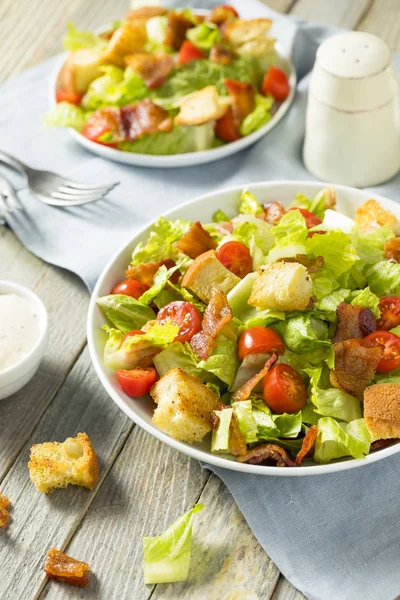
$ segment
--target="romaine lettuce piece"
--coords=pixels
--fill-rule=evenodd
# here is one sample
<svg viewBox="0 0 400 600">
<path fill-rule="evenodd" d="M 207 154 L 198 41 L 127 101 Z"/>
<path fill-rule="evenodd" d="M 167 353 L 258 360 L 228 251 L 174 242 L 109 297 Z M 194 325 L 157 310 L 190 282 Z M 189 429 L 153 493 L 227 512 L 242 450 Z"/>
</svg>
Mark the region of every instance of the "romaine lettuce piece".
<svg viewBox="0 0 400 600">
<path fill-rule="evenodd" d="M 233 411 L 237 420 L 239 429 L 247 444 L 257 443 L 258 439 L 258 426 L 252 411 L 252 402 L 250 399 L 245 401 L 235 402 L 232 405 Z"/>
<path fill-rule="evenodd" d="M 331 295 L 334 291 L 341 287 L 340 283 L 335 279 L 330 271 L 324 267 L 323 267 L 311 275 L 313 290 L 313 297 L 320 300 L 327 296 Z M 343 286 L 345 285 L 343 282 Z"/>
<path fill-rule="evenodd" d="M 217 428 L 213 430 L 212 435 L 211 448 L 211 452 L 218 453 L 229 453 L 229 445 L 230 425 L 232 417 L 233 412 L 233 408 L 227 408 L 220 411 L 214 411 L 217 416 L 219 420 Z"/>
<path fill-rule="evenodd" d="M 231 387 L 231 391 L 235 391 L 243 385 L 255 375 L 261 371 L 264 366 L 266 362 L 270 357 L 270 354 L 248 354 L 243 360 L 236 374 L 235 379 Z M 259 384 L 255 387 L 255 392 L 257 392 Z"/>
<path fill-rule="evenodd" d="M 326 390 L 322 388 L 326 387 L 320 381 L 323 369 L 322 367 L 313 369 L 305 369 L 310 376 L 310 381 L 311 401 L 315 407 L 317 413 L 325 417 L 333 417 L 342 421 L 349 422 L 361 418 L 362 414 L 360 401 L 352 395 L 343 392 L 336 388 L 330 387 L 330 383 Z"/>
<path fill-rule="evenodd" d="M 278 437 L 279 433 L 278 429 L 272 417 L 269 407 L 260 398 L 252 396 L 251 398 L 253 410 L 253 416 L 257 426 L 257 436 L 260 441 Z"/>
<path fill-rule="evenodd" d="M 45 127 L 70 127 L 80 132 L 83 128 L 87 120 L 88 116 L 83 109 L 73 104 L 66 102 L 60 102 L 43 117 L 42 122 Z"/>
<path fill-rule="evenodd" d="M 229 222 L 230 219 L 229 218 L 221 209 L 219 209 L 213 214 L 212 219 L 213 223 L 228 222 Z"/>
<path fill-rule="evenodd" d="M 323 311 L 331 312 L 335 312 L 339 304 L 344 301 L 348 298 L 350 294 L 350 289 L 341 288 L 330 293 L 314 303 L 313 308 Z"/>
<path fill-rule="evenodd" d="M 354 247 L 349 238 L 346 234 L 338 230 L 333 231 L 329 231 L 324 235 L 315 235 L 307 239 L 306 246 L 308 255 L 313 257 L 322 256 L 325 262 L 325 267 L 332 275 L 335 280 L 343 273 L 349 270 L 359 259 Z"/>
<path fill-rule="evenodd" d="M 195 27 L 188 30 L 186 36 L 190 41 L 198 47 L 204 50 L 210 50 L 216 42 L 220 41 L 221 37 L 220 32 L 218 28 L 215 24 L 206 22 L 200 24 Z"/>
<path fill-rule="evenodd" d="M 192 223 L 182 220 L 170 221 L 161 216 L 153 226 L 148 238 L 146 242 L 140 242 L 133 251 L 131 265 L 136 266 L 149 262 L 163 260 L 167 258 L 171 258 L 177 262 L 182 257 L 188 260 L 185 256 L 180 254 L 172 244 L 181 238 L 183 234 L 187 232 Z"/>
<path fill-rule="evenodd" d="M 284 257 L 292 257 L 298 254 L 306 254 L 306 242 L 308 234 L 305 219 L 297 209 L 286 213 L 282 218 L 278 224 L 271 228 L 271 232 L 274 237 L 275 243 L 268 255 L 268 261 L 275 261 Z"/>
<path fill-rule="evenodd" d="M 318 420 L 318 433 L 315 446 L 314 460 L 319 463 L 325 464 L 332 460 L 348 456 L 355 458 L 362 458 L 369 453 L 371 438 L 363 419 L 358 419 L 346 424 L 341 424 L 334 419 L 329 417 L 324 417 Z"/>
<path fill-rule="evenodd" d="M 279 438 L 296 438 L 301 431 L 302 425 L 302 414 L 300 410 L 298 413 L 293 413 L 291 414 L 285 413 L 277 415 L 272 415 L 272 418 L 277 429 Z"/>
<path fill-rule="evenodd" d="M 239 211 L 240 214 L 248 214 L 256 216 L 262 214 L 264 212 L 260 204 L 253 194 L 246 189 L 242 191 L 240 200 Z"/>
<path fill-rule="evenodd" d="M 119 144 L 119 148 L 124 151 L 138 153 L 154 155 L 165 155 L 180 154 L 208 150 L 212 148 L 215 135 L 213 122 L 208 122 L 200 125 L 187 127 L 181 126 L 177 126 L 170 132 L 166 133 L 162 132 L 145 135 L 137 140 L 130 142 L 126 141 Z"/>
<path fill-rule="evenodd" d="M 204 508 L 204 504 L 196 504 L 190 511 L 181 517 L 161 535 L 156 537 L 143 537 L 144 567 L 144 583 L 149 584 L 168 583 L 182 581 L 186 580 L 189 572 L 191 556 L 192 528 L 191 519 L 192 515 L 197 513 Z"/>
<path fill-rule="evenodd" d="M 249 248 L 253 261 L 253 269 L 255 270 L 267 262 L 267 255 L 273 244 L 273 239 L 270 233 L 271 226 L 267 223 L 251 215 L 241 215 L 248 219 L 251 217 L 252 221 L 248 220 L 241 222 L 235 219 L 236 226 L 233 233 L 232 238 L 241 242 Z M 221 243 L 224 243 L 224 238 Z"/>
<path fill-rule="evenodd" d="M 372 265 L 380 261 L 385 260 L 384 247 L 385 242 L 395 236 L 390 226 L 386 225 L 378 228 L 378 229 L 368 232 L 361 229 L 359 231 L 358 238 L 358 242 L 356 247 L 357 253 L 362 261 Z"/>
<path fill-rule="evenodd" d="M 331 341 L 328 339 L 329 333 L 328 325 L 324 321 L 314 318 L 311 312 L 291 318 L 285 321 L 274 324 L 273 328 L 280 334 L 284 341 L 286 347 L 291 351 L 300 354 L 305 354 L 312 355 L 315 362 L 318 360 L 321 362 L 325 360 L 333 369 L 334 360 Z"/>
<path fill-rule="evenodd" d="M 246 136 L 256 131 L 268 123 L 272 117 L 271 112 L 270 113 L 274 101 L 273 97 L 269 95 L 266 97 L 258 94 L 256 97 L 256 102 L 254 110 L 245 117 L 240 126 L 240 132 L 242 136 Z"/>
<path fill-rule="evenodd" d="M 172 275 L 178 268 L 177 266 L 167 269 L 163 264 L 154 276 L 153 283 L 149 290 L 148 290 L 142 294 L 139 299 L 139 302 L 146 305 L 150 305 L 153 301 L 164 288 Z"/>
<path fill-rule="evenodd" d="M 327 209 L 325 212 L 322 224 L 315 226 L 313 230 L 321 231 L 319 230 L 328 231 L 340 231 L 344 233 L 350 237 L 353 243 L 356 243 L 358 236 L 358 227 L 355 221 L 349 217 L 341 213 L 331 209 Z"/>
<path fill-rule="evenodd" d="M 395 263 L 387 261 L 380 261 L 370 268 L 367 273 L 367 280 L 370 290 L 379 296 L 388 295 L 400 295 L 400 263 Z"/>
<path fill-rule="evenodd" d="M 178 300 L 183 300 L 192 304 L 202 313 L 206 310 L 206 306 L 203 302 L 198 299 L 186 289 L 174 284 L 169 282 L 168 286 L 170 290 L 171 290 L 178 295 Z"/>
<path fill-rule="evenodd" d="M 103 51 L 107 46 L 107 41 L 99 36 L 89 31 L 80 31 L 76 29 L 72 22 L 67 24 L 67 32 L 63 38 L 63 43 L 64 49 L 72 52 L 84 48 L 97 48 Z"/>
<path fill-rule="evenodd" d="M 356 306 L 360 306 L 364 308 L 369 308 L 373 313 L 376 318 L 380 318 L 379 300 L 378 296 L 372 292 L 369 287 L 364 288 L 366 289 L 354 291 L 351 295 L 351 304 Z"/>
<path fill-rule="evenodd" d="M 112 65 L 106 65 L 101 68 L 103 75 L 94 80 L 90 85 L 82 100 L 82 106 L 88 110 L 96 110 L 103 107 L 116 106 L 123 106 L 140 100 L 144 98 L 148 95 L 148 90 L 142 78 L 128 67 L 124 70 Z"/>
<path fill-rule="evenodd" d="M 324 188 L 317 194 L 313 200 L 311 200 L 302 193 L 298 193 L 293 201 L 290 206 L 292 207 L 296 207 L 305 209 L 311 212 L 321 219 L 323 219 L 326 211 L 326 196 L 329 192 L 329 188 Z"/>
<path fill-rule="evenodd" d="M 149 321 L 155 319 L 155 312 L 149 307 L 144 305 L 140 302 L 132 297 L 121 294 L 113 294 L 96 299 L 97 303 L 109 321 L 117 328 L 124 333 L 128 332 L 135 329 L 140 329 Z"/>
<path fill-rule="evenodd" d="M 161 377 L 174 368 L 179 368 L 197 377 L 201 378 L 202 370 L 197 367 L 198 362 L 198 358 L 188 343 L 174 342 L 154 357 L 153 361 L 158 373 Z"/>
<path fill-rule="evenodd" d="M 213 374 L 230 388 L 234 380 L 239 364 L 239 360 L 237 356 L 237 343 L 220 334 L 216 339 L 211 353 L 207 360 L 200 361 L 197 366 L 201 369 Z"/>
</svg>

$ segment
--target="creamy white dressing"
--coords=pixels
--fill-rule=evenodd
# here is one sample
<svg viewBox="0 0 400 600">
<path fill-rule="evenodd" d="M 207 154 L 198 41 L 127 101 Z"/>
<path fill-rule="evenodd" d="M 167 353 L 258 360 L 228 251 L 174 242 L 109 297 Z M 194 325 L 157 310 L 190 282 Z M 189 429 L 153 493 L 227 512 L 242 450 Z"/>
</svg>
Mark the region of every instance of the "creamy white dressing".
<svg viewBox="0 0 400 600">
<path fill-rule="evenodd" d="M 9 294 L 0 294 L 0 371 L 8 368 L 18 363 L 26 357 L 36 344 L 40 336 L 40 329 L 39 318 L 35 309 L 27 300 L 16 294 L 11 293 Z"/>
</svg>

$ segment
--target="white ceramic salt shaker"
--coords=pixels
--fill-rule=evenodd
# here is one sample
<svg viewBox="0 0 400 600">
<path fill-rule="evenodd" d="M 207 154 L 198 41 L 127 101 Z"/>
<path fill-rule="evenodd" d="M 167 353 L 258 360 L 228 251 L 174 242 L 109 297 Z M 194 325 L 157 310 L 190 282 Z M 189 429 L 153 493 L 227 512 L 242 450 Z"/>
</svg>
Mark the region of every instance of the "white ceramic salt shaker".
<svg viewBox="0 0 400 600">
<path fill-rule="evenodd" d="M 303 157 L 306 168 L 319 179 L 357 187 L 379 184 L 393 177 L 400 170 L 400 113 L 399 86 L 391 61 L 391 51 L 382 40 L 370 34 L 361 32 L 349 32 L 326 39 L 318 49 L 310 85 L 306 121 L 306 133 L 303 151 Z"/>
</svg>

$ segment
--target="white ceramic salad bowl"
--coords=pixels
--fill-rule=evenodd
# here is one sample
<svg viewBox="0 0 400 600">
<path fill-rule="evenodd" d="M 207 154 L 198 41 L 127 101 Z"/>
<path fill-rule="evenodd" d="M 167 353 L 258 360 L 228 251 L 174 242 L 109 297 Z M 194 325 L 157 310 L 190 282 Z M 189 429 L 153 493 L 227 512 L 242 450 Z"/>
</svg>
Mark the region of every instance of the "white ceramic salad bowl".
<svg viewBox="0 0 400 600">
<path fill-rule="evenodd" d="M 88 313 L 87 334 L 90 353 L 93 364 L 102 384 L 114 402 L 124 411 L 127 416 L 144 429 L 166 444 L 196 459 L 221 467 L 246 473 L 276 476 L 298 476 L 327 474 L 358 467 L 383 459 L 400 451 L 400 444 L 376 451 L 363 459 L 347 459 L 325 465 L 310 464 L 291 469 L 287 468 L 240 463 L 210 452 L 210 441 L 208 436 L 199 444 L 190 445 L 173 439 L 160 430 L 152 423 L 153 403 L 148 395 L 137 400 L 129 397 L 120 389 L 114 373 L 103 365 L 103 352 L 106 338 L 100 328 L 104 323 L 105 317 L 96 304 L 96 298 L 109 294 L 111 289 L 122 279 L 126 267 L 130 262 L 132 251 L 139 242 L 146 239 L 152 223 L 140 232 L 109 261 L 99 279 L 92 296 Z M 291 181 L 291 182 L 277 181 L 243 186 L 217 191 L 194 199 L 164 214 L 169 219 L 184 219 L 210 222 L 215 209 L 220 208 L 230 216 L 236 215 L 241 192 L 245 186 L 262 202 L 279 201 L 284 205 L 288 205 L 298 192 L 313 198 L 324 185 L 318 182 Z M 337 209 L 348 216 L 354 217 L 357 206 L 369 199 L 370 195 L 366 192 L 345 186 L 335 186 L 338 200 Z M 396 214 L 400 219 L 400 204 L 379 196 L 374 196 L 382 206 Z"/>
</svg>

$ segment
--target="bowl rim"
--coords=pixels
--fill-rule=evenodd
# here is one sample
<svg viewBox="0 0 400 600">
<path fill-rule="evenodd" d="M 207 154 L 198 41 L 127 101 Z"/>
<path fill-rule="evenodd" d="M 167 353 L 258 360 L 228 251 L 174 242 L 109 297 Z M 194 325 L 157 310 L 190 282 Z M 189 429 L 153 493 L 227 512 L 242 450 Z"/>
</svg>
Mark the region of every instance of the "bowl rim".
<svg viewBox="0 0 400 600">
<path fill-rule="evenodd" d="M 154 219 L 138 230 L 129 242 L 124 244 L 111 258 L 105 266 L 98 280 L 92 293 L 89 305 L 87 319 L 87 338 L 90 357 L 96 373 L 105 389 L 113 400 L 126 415 L 138 425 L 153 436 L 175 449 L 197 460 L 214 466 L 244 473 L 269 476 L 299 477 L 303 476 L 326 475 L 368 465 L 387 457 L 400 452 L 400 443 L 377 451 L 361 459 L 347 459 L 321 465 L 300 466 L 292 469 L 284 467 L 253 465 L 246 463 L 239 463 L 219 455 L 204 451 L 174 439 L 153 425 L 148 423 L 139 415 L 127 406 L 121 395 L 115 391 L 109 383 L 105 374 L 105 368 L 101 360 L 97 355 L 94 337 L 95 329 L 92 325 L 97 307 L 96 300 L 103 282 L 120 256 L 134 246 L 138 237 L 148 232 L 154 223 Z M 181 208 L 193 206 L 194 207 L 206 199 L 212 197 L 217 197 L 222 194 L 237 194 L 247 187 L 251 187 L 252 191 L 262 190 L 270 187 L 291 185 L 296 187 L 311 186 L 317 190 L 332 185 L 338 191 L 345 193 L 357 192 L 367 194 L 364 191 L 350 186 L 332 184 L 315 180 L 275 180 L 231 186 L 197 196 L 160 214 L 167 218 Z M 395 212 L 399 213 L 399 206 L 396 202 L 378 194 L 374 194 L 374 198 L 396 208 Z"/>
<path fill-rule="evenodd" d="M 288 98 L 280 104 L 277 110 L 263 127 L 240 139 L 220 147 L 194 152 L 169 155 L 151 155 L 124 151 L 100 145 L 86 138 L 79 132 L 71 128 L 67 128 L 72 138 L 87 149 L 108 159 L 133 165 L 158 168 L 176 168 L 216 161 L 241 151 L 264 137 L 278 124 L 291 107 L 297 90 L 297 74 L 292 58 L 276 39 L 275 47 L 279 56 L 285 60 L 289 71 L 288 77 L 290 86 L 290 92 Z M 55 94 L 58 76 L 69 52 L 62 52 L 49 79 L 48 95 L 50 109 L 56 106 Z M 110 23 L 95 29 L 95 33 L 101 33 L 109 29 Z M 195 9 L 196 13 L 205 15 L 211 11 L 205 9 Z M 125 161 L 122 157 L 133 157 L 131 161 Z M 137 156 L 137 162 L 133 161 Z"/>
<path fill-rule="evenodd" d="M 39 362 L 43 354 L 48 334 L 48 315 L 46 307 L 40 298 L 31 290 L 20 284 L 6 280 L 0 280 L 0 295 L 9 293 L 13 293 L 25 299 L 30 303 L 35 306 L 38 311 L 40 324 L 40 334 L 35 344 L 26 356 L 24 356 L 21 360 L 5 369 L 0 370 L 0 390 L 2 386 L 1 382 L 3 378 L 9 379 L 9 382 L 18 380 L 24 376 L 28 371 L 32 369 L 32 360 L 36 354 L 37 356 L 35 363 Z"/>
</svg>

